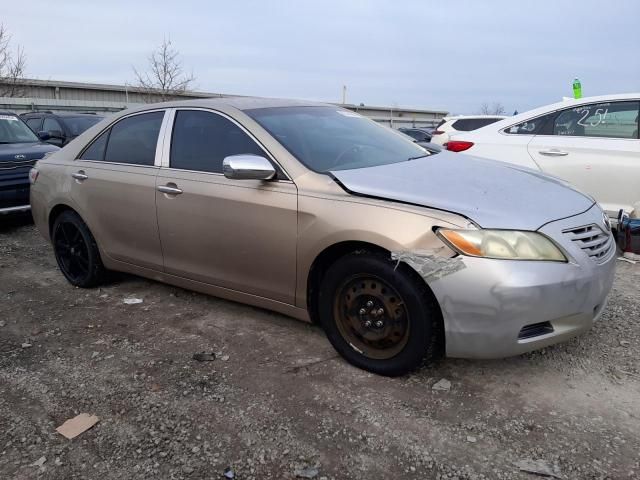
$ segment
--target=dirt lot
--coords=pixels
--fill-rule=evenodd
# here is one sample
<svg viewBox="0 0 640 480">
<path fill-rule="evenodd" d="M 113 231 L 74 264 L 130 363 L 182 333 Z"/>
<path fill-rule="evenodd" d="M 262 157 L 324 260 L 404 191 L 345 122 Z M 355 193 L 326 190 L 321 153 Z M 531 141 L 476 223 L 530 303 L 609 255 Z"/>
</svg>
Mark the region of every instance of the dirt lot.
<svg viewBox="0 0 640 480">
<path fill-rule="evenodd" d="M 359 370 L 339 359 L 319 328 L 272 313 L 129 276 L 120 276 L 101 289 L 83 290 L 69 286 L 58 271 L 50 248 L 28 221 L 3 222 L 0 234 L 0 478 L 113 479 L 146 478 L 221 479 L 226 467 L 233 467 L 236 479 L 289 478 L 343 479 L 440 478 L 479 479 L 540 478 L 519 470 L 518 461 L 539 460 L 560 478 L 640 478 L 640 266 L 619 262 L 616 283 L 602 320 L 588 334 L 571 342 L 524 356 L 498 361 L 447 360 L 400 379 L 381 378 Z M 54 428 L 82 411 L 98 415 L 101 422 L 72 441 L 64 438 Z M 218 353 L 214 362 L 196 362 L 191 355 L 204 351 Z M 432 386 L 444 377 L 452 383 L 449 391 L 434 390 Z M 142 304 L 125 305 L 124 298 L 142 298 Z"/>
</svg>

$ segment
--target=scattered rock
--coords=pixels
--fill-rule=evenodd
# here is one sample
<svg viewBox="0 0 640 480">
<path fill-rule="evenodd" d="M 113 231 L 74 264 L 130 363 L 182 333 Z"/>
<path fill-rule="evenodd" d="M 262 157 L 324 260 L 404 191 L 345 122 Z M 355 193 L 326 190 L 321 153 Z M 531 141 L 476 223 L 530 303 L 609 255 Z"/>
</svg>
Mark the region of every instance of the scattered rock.
<svg viewBox="0 0 640 480">
<path fill-rule="evenodd" d="M 6 325 L 5 321 L 0 321 L 0 327 L 4 327 Z"/>
<path fill-rule="evenodd" d="M 432 390 L 439 391 L 449 391 L 451 387 L 451 383 L 448 379 L 443 378 L 437 382 L 432 386 Z"/>
<path fill-rule="evenodd" d="M 43 456 L 31 464 L 33 466 L 42 467 L 46 461 L 47 460 L 45 456 Z"/>
<path fill-rule="evenodd" d="M 630 345 L 630 342 L 626 340 L 620 340 L 619 342 L 620 346 L 627 347 Z"/>
<path fill-rule="evenodd" d="M 475 436 L 468 436 L 467 435 L 466 440 L 471 443 L 476 443 L 477 440 Z"/>
<path fill-rule="evenodd" d="M 192 357 L 192 359 L 200 362 L 210 361 L 214 361 L 216 357 L 215 353 L 211 352 L 209 353 L 205 352 L 202 352 L 198 353 L 194 353 Z"/>
<path fill-rule="evenodd" d="M 230 355 L 224 355 L 219 358 L 223 361 L 228 361 L 230 357 L 228 356 Z"/>
<path fill-rule="evenodd" d="M 542 476 L 551 477 L 560 479 L 564 478 L 556 465 L 552 466 L 544 460 L 540 459 L 536 460 L 530 459 L 522 459 L 514 464 L 522 471 Z"/>
<path fill-rule="evenodd" d="M 129 305 L 139 304 L 143 303 L 143 300 L 139 298 L 125 298 L 123 301 L 124 304 Z"/>
<path fill-rule="evenodd" d="M 21 348 L 25 349 L 33 347 L 32 346 L 32 344 L 28 343 L 27 344 L 26 342 L 21 344 Z"/>
<path fill-rule="evenodd" d="M 316 477 L 317 476 L 319 472 L 317 468 L 313 467 L 307 467 L 305 468 L 299 469 L 295 471 L 295 476 L 299 478 L 312 479 Z"/>
</svg>

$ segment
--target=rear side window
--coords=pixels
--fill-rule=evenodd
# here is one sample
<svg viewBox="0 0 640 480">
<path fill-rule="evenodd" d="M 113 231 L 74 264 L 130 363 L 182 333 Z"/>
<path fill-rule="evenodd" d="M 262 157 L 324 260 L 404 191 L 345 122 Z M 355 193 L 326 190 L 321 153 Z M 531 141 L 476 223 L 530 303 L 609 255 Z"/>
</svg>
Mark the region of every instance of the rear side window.
<svg viewBox="0 0 640 480">
<path fill-rule="evenodd" d="M 577 136 L 611 138 L 638 139 L 638 124 L 639 102 L 611 102 L 586 105 L 562 111 L 555 120 L 553 127 L 553 134 L 563 136 Z"/>
<path fill-rule="evenodd" d="M 177 112 L 173 128 L 170 161 L 170 166 L 174 168 L 215 173 L 222 173 L 222 164 L 225 157 L 240 154 L 252 154 L 265 156 L 264 151 L 238 126 L 223 116 L 209 112 L 183 110 Z"/>
<path fill-rule="evenodd" d="M 550 120 L 555 116 L 555 113 L 545 115 L 525 121 L 509 127 L 503 130 L 503 133 L 521 135 L 534 135 L 544 133 L 543 130 L 547 122 L 552 123 Z"/>
<path fill-rule="evenodd" d="M 462 119 L 455 121 L 452 125 L 453 128 L 459 131 L 472 131 L 491 124 L 501 120 L 500 118 L 484 118 L 480 119 Z"/>
<path fill-rule="evenodd" d="M 150 166 L 154 165 L 155 155 L 158 137 L 163 117 L 165 112 L 153 112 L 131 116 L 120 120 L 108 130 L 103 133 L 85 150 L 80 158 L 86 160 L 92 160 Z"/>
</svg>

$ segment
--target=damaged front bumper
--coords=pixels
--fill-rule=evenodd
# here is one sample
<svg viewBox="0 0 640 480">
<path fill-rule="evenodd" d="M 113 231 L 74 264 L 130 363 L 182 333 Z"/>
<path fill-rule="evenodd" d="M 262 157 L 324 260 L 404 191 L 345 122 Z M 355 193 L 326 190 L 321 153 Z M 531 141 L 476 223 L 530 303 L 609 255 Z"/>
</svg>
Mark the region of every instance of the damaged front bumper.
<svg viewBox="0 0 640 480">
<path fill-rule="evenodd" d="M 596 259 L 567 236 L 567 231 L 578 226 L 598 226 L 602 218 L 597 206 L 584 214 L 548 224 L 540 230 L 559 244 L 571 257 L 569 262 L 500 260 L 463 256 L 445 259 L 423 253 L 411 253 L 396 254 L 395 258 L 406 262 L 425 278 L 439 302 L 444 319 L 447 356 L 466 358 L 500 358 L 516 355 L 563 341 L 588 330 L 598 318 L 603 309 L 614 279 L 616 251 L 612 237 L 606 255 Z"/>
</svg>

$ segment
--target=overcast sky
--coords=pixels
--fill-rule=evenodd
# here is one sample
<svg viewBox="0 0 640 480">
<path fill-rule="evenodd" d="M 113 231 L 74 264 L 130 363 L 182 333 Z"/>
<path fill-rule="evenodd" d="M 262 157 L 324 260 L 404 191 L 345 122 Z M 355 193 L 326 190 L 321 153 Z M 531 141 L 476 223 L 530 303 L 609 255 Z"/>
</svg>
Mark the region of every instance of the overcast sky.
<svg viewBox="0 0 640 480">
<path fill-rule="evenodd" d="M 14 42 L 23 46 L 28 60 L 28 76 L 43 79 L 124 84 L 134 82 L 132 65 L 144 69 L 148 55 L 168 35 L 181 54 L 184 67 L 197 77 L 196 89 L 213 92 L 340 101 L 343 84 L 348 86 L 347 102 L 441 109 L 457 113 L 476 113 L 483 102 L 501 102 L 509 113 L 559 101 L 563 95 L 571 95 L 571 82 L 576 75 L 582 82 L 584 95 L 592 95 L 640 91 L 640 0 L 522 1 L 428 1 L 424 0 L 382 1 L 319 0 L 315 1 L 228 1 L 83 1 L 0 0 L 0 20 L 11 33 Z"/>
</svg>

